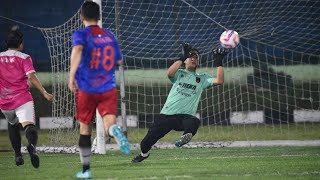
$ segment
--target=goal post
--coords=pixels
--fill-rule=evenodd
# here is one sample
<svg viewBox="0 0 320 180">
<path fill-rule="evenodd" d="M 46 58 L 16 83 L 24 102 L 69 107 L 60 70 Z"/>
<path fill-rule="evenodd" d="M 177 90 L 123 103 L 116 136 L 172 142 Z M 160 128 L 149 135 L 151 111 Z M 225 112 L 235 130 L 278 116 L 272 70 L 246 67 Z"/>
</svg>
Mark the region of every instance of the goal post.
<svg viewBox="0 0 320 180">
<path fill-rule="evenodd" d="M 128 139 L 127 121 L 126 112 L 125 93 L 125 75 L 123 65 L 120 65 L 119 67 L 119 71 L 120 89 L 120 101 L 121 117 L 120 122 L 121 120 L 122 127 L 121 127 L 124 134 Z M 115 29 L 116 35 L 118 39 L 119 44 L 121 44 L 120 28 L 119 25 L 120 18 L 119 13 L 120 15 L 119 8 L 119 2 L 117 1 L 115 1 L 115 19 L 116 27 Z"/>
<path fill-rule="evenodd" d="M 105 131 L 103 121 L 101 116 L 97 109 L 96 114 L 96 147 L 97 145 L 96 153 L 102 154 L 106 154 L 106 144 Z M 126 109 L 124 100 L 125 96 L 124 89 L 125 88 L 124 83 L 124 76 L 123 65 L 119 66 L 120 89 L 120 99 L 121 109 L 121 118 L 116 118 L 121 121 L 121 128 L 125 135 L 127 135 L 127 131 L 126 114 Z M 94 3 L 95 1 L 98 5 L 99 4 L 101 16 L 101 20 L 99 20 L 98 25 L 102 28 L 103 28 L 102 23 L 102 4 L 101 0 L 93 0 Z M 116 16 L 116 22 L 118 22 L 117 20 L 120 16 Z M 119 40 L 118 34 L 116 30 L 116 35 Z M 116 2 L 116 8 L 115 8 L 117 11 L 117 4 Z"/>
<path fill-rule="evenodd" d="M 104 124 L 101 116 L 98 111 L 97 109 L 96 112 L 96 144 L 97 150 L 96 148 L 96 153 L 102 154 L 106 154 L 106 149 L 105 142 L 106 144 L 105 135 Z M 98 25 L 102 28 L 103 28 L 102 23 L 102 11 L 101 4 L 102 6 L 101 0 L 93 0 L 93 2 L 97 2 L 95 3 L 99 4 L 100 10 L 100 14 L 101 18 L 98 22 Z"/>
<path fill-rule="evenodd" d="M 201 51 L 201 60 L 197 72 L 210 74 L 215 76 L 216 69 L 213 62 L 212 50 L 219 42 L 219 37 L 225 28 L 238 31 L 241 43 L 224 58 L 225 81 L 224 85 L 212 87 L 203 92 L 198 109 L 197 114 L 201 121 L 201 127 L 193 141 L 218 141 L 231 137 L 231 140 L 266 140 L 274 138 L 276 134 L 286 134 L 289 140 L 298 128 L 303 132 L 309 132 L 319 128 L 320 96 L 320 49 L 319 32 L 320 26 L 316 17 L 320 16 L 320 2 L 316 0 L 294 0 L 290 1 L 276 0 L 265 1 L 247 0 L 213 1 L 203 0 L 176 0 L 132 1 L 120 0 L 110 1 L 102 0 L 102 25 L 116 33 L 119 40 L 123 56 L 124 65 L 117 70 L 117 89 L 120 95 L 118 99 L 119 103 L 118 111 L 122 117 L 122 130 L 127 133 L 128 127 L 134 131 L 138 131 L 136 139 L 142 139 L 145 134 L 139 131 L 145 129 L 158 118 L 172 85 L 166 76 L 166 70 L 181 53 L 181 43 L 186 41 Z M 78 11 L 72 18 L 60 26 L 41 29 L 49 48 L 52 65 L 53 92 L 57 98 L 57 102 L 53 108 L 53 114 L 56 122 L 60 125 L 68 121 L 74 114 L 73 97 L 66 86 L 71 46 L 71 36 L 74 31 L 82 27 Z M 52 143 L 57 146 L 66 144 L 59 135 L 68 133 L 73 134 L 77 132 L 77 128 L 58 128 L 51 130 Z M 216 136 L 217 132 L 221 132 L 220 136 Z"/>
</svg>

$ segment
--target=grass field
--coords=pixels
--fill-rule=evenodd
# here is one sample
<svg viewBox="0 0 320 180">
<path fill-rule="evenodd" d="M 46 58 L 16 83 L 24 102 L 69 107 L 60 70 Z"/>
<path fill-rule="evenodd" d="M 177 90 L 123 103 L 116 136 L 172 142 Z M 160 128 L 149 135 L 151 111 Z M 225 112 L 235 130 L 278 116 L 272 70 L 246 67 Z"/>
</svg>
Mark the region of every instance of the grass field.
<svg viewBox="0 0 320 180">
<path fill-rule="evenodd" d="M 237 125 L 227 126 L 215 125 L 200 127 L 197 133 L 192 140 L 193 142 L 210 141 L 232 141 L 261 140 L 320 140 L 320 123 L 292 123 L 294 124 L 278 125 L 257 124 L 247 125 Z M 79 136 L 78 131 L 62 129 L 57 134 L 51 133 L 54 138 L 61 138 L 62 144 L 58 145 L 65 145 L 72 146 L 78 143 Z M 147 133 L 147 129 L 128 128 L 128 136 L 130 143 L 139 143 Z M 41 146 L 45 145 L 53 146 L 50 143 L 50 136 L 49 130 L 39 130 L 39 136 L 38 145 Z M 0 131 L 0 150 L 10 150 L 11 148 L 7 131 Z M 158 142 L 173 142 L 181 136 L 181 132 L 172 131 L 163 138 Z M 26 145 L 27 144 L 25 136 L 23 131 L 21 131 L 22 139 L 22 144 Z"/>
<path fill-rule="evenodd" d="M 161 84 L 161 85 L 169 83 L 169 81 L 166 75 L 166 69 L 146 69 L 142 70 L 139 69 L 135 70 L 125 70 L 125 85 L 144 85 Z M 318 81 L 320 76 L 319 65 L 297 65 L 293 66 L 272 66 L 277 73 L 281 71 L 289 75 L 291 75 L 294 81 Z M 237 67 L 229 68 L 225 67 L 225 82 L 228 83 L 235 81 L 239 82 L 243 85 L 246 81 L 248 73 L 253 73 L 253 67 Z M 42 83 L 46 86 L 51 85 L 53 79 L 58 83 L 68 83 L 68 73 L 51 74 L 51 72 L 43 73 L 39 72 L 37 74 Z M 215 68 L 199 68 L 196 72 L 202 73 L 206 73 L 214 75 L 216 71 Z M 116 73 L 117 79 L 119 82 L 119 75 L 117 70 Z"/>
<path fill-rule="evenodd" d="M 92 171 L 95 179 L 320 179 L 320 147 L 247 147 L 245 148 L 219 148 L 173 149 L 153 150 L 149 159 L 139 164 L 132 164 L 131 160 L 139 151 L 134 151 L 128 156 L 121 155 L 118 151 L 110 151 L 105 155 L 94 155 L 92 159 Z M 247 125 L 219 126 L 219 125 L 200 128 L 197 134 L 192 141 L 217 141 L 266 140 L 320 140 L 320 123 L 310 123 L 294 124 L 270 125 L 263 124 Z M 38 170 L 31 167 L 29 157 L 25 154 L 25 165 L 20 167 L 14 166 L 13 153 L 5 152 L 0 152 L 0 179 L 24 179 L 75 179 L 75 174 L 81 167 L 78 154 L 40 154 L 41 166 Z M 169 83 L 165 75 L 165 70 L 138 70 L 136 71 L 126 71 L 126 81 L 134 84 L 138 83 L 147 84 L 152 83 L 148 82 L 152 77 L 158 84 Z M 293 76 L 294 80 L 318 80 L 320 76 L 319 66 L 293 66 L 288 68 L 276 67 L 275 71 L 282 71 Z M 226 72 L 226 82 L 238 81 L 242 83 L 246 80 L 247 74 L 252 72 L 252 68 L 228 68 Z M 66 74 L 37 73 L 44 85 L 52 85 L 52 79 L 59 79 L 61 83 L 67 83 Z M 139 143 L 146 133 L 146 129 L 129 129 L 129 142 L 134 143 Z M 11 149 L 7 131 L 0 131 L 0 150 L 6 150 Z M 65 135 L 62 130 L 59 136 L 66 137 L 66 145 L 77 145 L 79 136 L 76 132 L 71 135 Z M 39 146 L 50 144 L 48 130 L 39 130 Z M 179 132 L 171 132 L 159 142 L 173 142 L 182 134 Z M 201 69 L 201 72 L 211 72 L 213 69 Z M 27 144 L 22 130 L 23 145 Z"/>
<path fill-rule="evenodd" d="M 150 158 L 139 164 L 132 164 L 131 160 L 138 152 L 134 151 L 128 156 L 122 155 L 117 151 L 111 151 L 104 155 L 93 155 L 91 165 L 93 175 L 95 179 L 174 179 L 271 179 L 320 179 L 320 147 L 250 147 L 248 148 L 218 148 L 178 149 L 152 150 Z M 41 164 L 39 169 L 34 169 L 29 162 L 29 157 L 25 154 L 25 165 L 17 167 L 15 164 L 11 153 L 0 153 L 0 176 L 2 180 L 13 179 L 17 180 L 22 179 L 75 179 L 75 174 L 81 167 L 78 154 L 40 154 Z"/>
</svg>

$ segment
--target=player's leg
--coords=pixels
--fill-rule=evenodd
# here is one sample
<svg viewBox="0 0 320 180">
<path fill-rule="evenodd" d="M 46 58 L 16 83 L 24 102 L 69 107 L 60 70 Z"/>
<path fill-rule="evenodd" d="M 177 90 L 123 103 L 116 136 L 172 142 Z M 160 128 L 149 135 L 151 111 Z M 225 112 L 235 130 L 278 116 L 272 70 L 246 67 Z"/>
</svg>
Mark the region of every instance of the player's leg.
<svg viewBox="0 0 320 180">
<path fill-rule="evenodd" d="M 189 115 L 183 115 L 184 117 L 178 121 L 182 122 L 181 123 L 184 131 L 182 137 L 181 135 L 180 139 L 175 142 L 175 146 L 178 147 L 180 147 L 186 144 L 191 141 L 192 138 L 196 133 L 198 129 L 200 124 L 200 120 L 197 118 L 193 116 Z"/>
<path fill-rule="evenodd" d="M 80 129 L 79 148 L 80 159 L 82 166 L 82 171 L 78 172 L 77 174 L 77 178 L 91 178 L 92 176 L 92 174 L 90 168 L 90 161 L 92 153 L 91 152 L 92 143 L 91 142 L 92 126 L 92 122 L 89 123 L 89 124 L 79 121 L 80 125 Z"/>
<path fill-rule="evenodd" d="M 20 126 L 19 121 L 15 113 L 15 110 L 10 110 L 8 111 L 2 110 L 2 112 L 7 120 L 8 120 L 8 127 L 9 137 L 10 141 L 15 153 L 15 161 L 17 166 L 25 164 L 24 163 L 24 162 L 21 151 L 21 139 Z"/>
<path fill-rule="evenodd" d="M 31 162 L 33 166 L 33 167 L 38 168 L 40 163 L 38 155 L 36 153 L 36 147 L 38 139 L 38 135 L 37 130 L 35 125 L 35 121 L 34 117 L 35 117 L 34 109 L 34 105 L 33 101 L 29 101 L 16 109 L 16 114 L 25 132 L 26 137 L 28 142 L 27 149 L 28 152 L 30 156 Z"/>
<path fill-rule="evenodd" d="M 80 126 L 80 131 L 79 144 L 78 142 L 79 147 L 79 151 L 80 159 L 82 166 L 82 171 L 78 172 L 76 175 L 77 178 L 92 178 L 92 174 L 90 168 L 90 162 L 92 153 L 91 152 L 91 146 L 92 122 L 96 110 L 95 110 L 97 106 L 95 101 L 94 100 L 94 95 L 89 94 L 84 92 L 80 90 L 79 89 L 76 95 L 76 118 L 79 122 Z"/>
<path fill-rule="evenodd" d="M 154 122 L 150 127 L 146 135 L 140 144 L 141 152 L 141 153 L 136 156 L 132 161 L 133 163 L 137 163 L 142 161 L 148 158 L 149 156 L 149 152 L 154 144 L 160 139 L 173 129 L 173 125 L 171 116 L 165 115 L 160 115 L 159 119 L 155 121 Z"/>
<path fill-rule="evenodd" d="M 125 154 L 129 154 L 130 152 L 130 145 L 126 137 L 122 132 L 118 126 L 116 125 L 117 105 L 117 92 L 116 88 L 115 88 L 103 93 L 102 93 L 98 95 L 97 94 L 95 99 L 99 102 L 98 106 L 98 110 L 102 118 L 104 124 L 104 128 L 107 135 L 114 137 L 116 141 L 120 147 L 121 152 Z"/>
<path fill-rule="evenodd" d="M 15 161 L 17 166 L 22 165 L 24 164 L 23 155 L 22 157 L 21 148 L 21 141 L 20 124 L 18 123 L 16 123 L 12 125 L 9 122 L 8 128 L 9 132 L 9 136 L 11 143 L 12 146 L 14 150 L 15 154 Z"/>
<path fill-rule="evenodd" d="M 111 114 L 109 114 L 103 116 L 104 127 L 107 135 L 111 135 L 110 136 L 115 138 L 116 141 L 119 146 L 121 152 L 125 154 L 129 154 L 130 152 L 130 145 L 126 137 L 121 130 L 116 124 L 116 116 Z"/>
</svg>

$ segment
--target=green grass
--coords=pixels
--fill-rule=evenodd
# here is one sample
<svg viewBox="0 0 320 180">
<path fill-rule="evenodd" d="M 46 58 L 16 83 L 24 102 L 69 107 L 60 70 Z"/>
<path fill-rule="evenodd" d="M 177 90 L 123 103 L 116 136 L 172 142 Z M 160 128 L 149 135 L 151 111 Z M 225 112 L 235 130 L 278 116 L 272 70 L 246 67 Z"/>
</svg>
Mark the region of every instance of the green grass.
<svg viewBox="0 0 320 180">
<path fill-rule="evenodd" d="M 257 140 L 316 140 L 320 139 L 320 123 L 310 123 L 300 124 L 296 124 L 274 125 L 258 124 L 250 125 L 238 125 L 226 126 L 214 125 L 201 127 L 193 138 L 192 140 L 193 142 L 202 141 L 234 141 Z M 77 131 L 67 131 L 67 129 L 61 129 L 60 132 L 55 134 L 53 138 L 61 138 L 61 145 L 74 145 L 78 143 L 79 136 Z M 147 129 L 130 128 L 128 131 L 128 136 L 130 143 L 139 143 L 143 139 L 147 132 Z M 0 131 L 0 150 L 7 150 L 11 149 L 11 147 L 7 131 Z M 39 138 L 38 142 L 39 146 L 50 145 L 50 134 L 48 130 L 39 130 Z M 181 132 L 172 131 L 159 141 L 161 142 L 173 142 L 181 136 Z M 23 130 L 22 133 L 22 144 L 27 144 L 26 140 Z"/>
<path fill-rule="evenodd" d="M 304 65 L 286 66 L 271 66 L 276 72 L 280 72 L 281 71 L 289 75 L 291 75 L 293 80 L 296 81 L 319 81 L 320 73 L 319 69 L 320 67 L 319 63 L 318 65 Z"/>
<path fill-rule="evenodd" d="M 141 70 L 125 70 L 125 85 L 162 85 L 170 83 L 166 75 L 167 69 L 147 69 Z M 293 66 L 271 66 L 277 72 L 281 71 L 289 75 L 291 75 L 294 81 L 311 81 L 313 80 L 318 81 L 320 76 L 319 65 L 297 65 Z M 254 72 L 252 67 L 237 67 L 229 68 L 225 67 L 225 82 L 228 83 L 236 81 L 242 84 L 246 83 L 247 75 Z M 68 83 L 68 73 L 61 73 L 57 74 L 47 73 L 43 73 L 39 72 L 37 74 L 41 82 L 46 86 L 51 85 L 53 79 L 58 83 Z M 215 75 L 216 69 L 214 68 L 199 68 L 196 72 L 202 73 L 206 73 L 210 74 Z M 119 75 L 117 70 L 116 73 L 117 79 L 119 82 Z"/>
<path fill-rule="evenodd" d="M 265 179 L 320 179 L 320 147 L 250 147 L 248 148 L 217 148 L 177 149 L 152 150 L 149 159 L 139 164 L 133 164 L 129 161 L 139 152 L 134 151 L 128 156 L 122 155 L 117 151 L 110 151 L 105 155 L 93 155 L 91 163 L 92 172 L 95 179 L 163 179 Z M 29 157 L 25 154 L 25 165 L 17 167 L 14 163 L 12 153 L 0 153 L 0 175 L 1 179 L 13 179 L 17 180 L 22 179 L 75 179 L 75 173 L 81 169 L 79 157 L 77 154 L 40 154 L 41 164 L 39 169 L 35 169 L 31 166 Z"/>
</svg>

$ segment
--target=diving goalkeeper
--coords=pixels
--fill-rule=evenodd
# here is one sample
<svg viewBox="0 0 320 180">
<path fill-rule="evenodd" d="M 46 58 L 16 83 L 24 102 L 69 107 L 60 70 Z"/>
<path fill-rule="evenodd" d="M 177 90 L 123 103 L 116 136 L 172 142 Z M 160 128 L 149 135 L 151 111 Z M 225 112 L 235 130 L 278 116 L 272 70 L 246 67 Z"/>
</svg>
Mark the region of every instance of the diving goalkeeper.
<svg viewBox="0 0 320 180">
<path fill-rule="evenodd" d="M 200 125 L 200 121 L 196 116 L 195 117 L 201 95 L 205 89 L 214 85 L 221 85 L 224 81 L 224 72 L 222 64 L 222 60 L 225 54 L 225 50 L 221 47 L 217 48 L 213 51 L 215 60 L 215 64 L 217 68 L 217 73 L 215 79 L 211 75 L 195 73 L 201 57 L 199 51 L 188 44 L 183 44 L 183 55 L 175 63 L 171 65 L 167 71 L 168 77 L 173 84 L 167 99 L 160 113 L 159 119 L 152 124 L 143 140 L 140 142 L 141 153 L 136 156 L 132 161 L 134 164 L 142 161 L 149 157 L 149 151 L 156 142 L 172 130 L 183 131 L 183 134 L 180 139 L 175 142 L 175 147 L 180 147 L 189 142 L 196 133 Z M 185 65 L 185 69 L 179 69 L 183 62 Z"/>
</svg>

